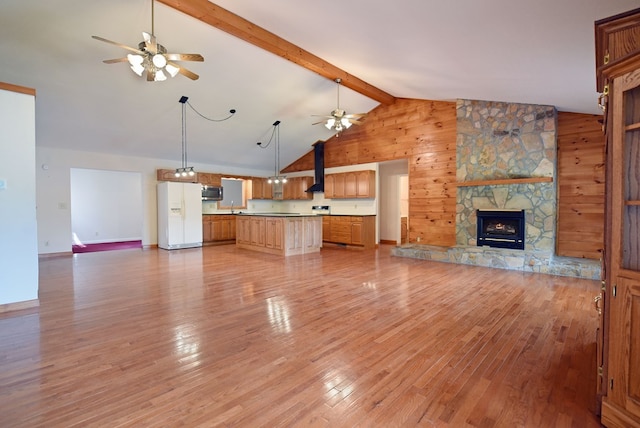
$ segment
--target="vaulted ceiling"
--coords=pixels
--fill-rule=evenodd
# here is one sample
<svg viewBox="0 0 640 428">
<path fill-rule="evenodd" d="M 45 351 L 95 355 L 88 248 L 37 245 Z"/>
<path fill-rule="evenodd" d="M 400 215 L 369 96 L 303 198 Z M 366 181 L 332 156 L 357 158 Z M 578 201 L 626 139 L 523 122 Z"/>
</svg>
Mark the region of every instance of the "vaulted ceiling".
<svg viewBox="0 0 640 428">
<path fill-rule="evenodd" d="M 440 100 L 475 99 L 555 105 L 559 110 L 597 114 L 593 21 L 639 7 L 639 0 L 542 0 L 533 3 L 504 0 L 460 0 L 447 2 L 430 0 L 377 1 L 243 0 L 158 0 L 155 6 L 155 36 L 171 52 L 201 53 L 206 61 L 180 63 L 201 76 L 195 82 L 180 75 L 164 82 L 148 82 L 134 74 L 125 63 L 105 65 L 101 60 L 125 56 L 125 50 L 90 38 L 94 34 L 135 48 L 142 39 L 141 31 L 151 31 L 151 0 L 78 1 L 3 0 L 0 4 L 0 81 L 35 88 L 37 145 L 156 158 L 167 167 L 181 166 L 181 96 L 187 96 L 192 107 L 205 117 L 218 120 L 227 116 L 231 108 L 238 112 L 227 121 L 209 121 L 187 107 L 188 162 L 254 170 L 273 172 L 275 152 L 259 148 L 256 143 L 269 138 L 273 121 L 280 120 L 280 165 L 285 166 L 309 151 L 314 141 L 330 139 L 332 132 L 314 122 L 337 106 L 335 77 L 343 77 L 344 85 L 340 90 L 340 107 L 351 113 L 366 112 L 397 97 Z M 248 42 L 226 32 L 241 32 Z"/>
</svg>

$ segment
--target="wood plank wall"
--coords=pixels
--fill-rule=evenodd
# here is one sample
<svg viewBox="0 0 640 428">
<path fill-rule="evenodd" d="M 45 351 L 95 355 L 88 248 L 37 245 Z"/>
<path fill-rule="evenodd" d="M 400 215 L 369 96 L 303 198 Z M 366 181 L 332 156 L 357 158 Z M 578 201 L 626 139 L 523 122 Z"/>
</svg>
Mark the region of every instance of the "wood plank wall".
<svg viewBox="0 0 640 428">
<path fill-rule="evenodd" d="M 456 158 L 456 103 L 413 99 L 397 99 L 394 104 L 386 106 L 382 105 L 371 111 L 361 126 L 353 126 L 339 136 L 328 139 L 325 144 L 325 168 L 409 158 L 409 241 L 432 245 L 455 246 Z M 308 153 L 283 170 L 284 173 L 298 171 L 313 170 L 313 153 Z"/>
<path fill-rule="evenodd" d="M 409 158 L 409 242 L 449 247 L 455 245 L 456 169 L 456 103 L 410 99 L 398 99 L 393 105 L 378 107 L 369 113 L 363 125 L 353 126 L 339 136 L 330 138 L 325 144 L 325 168 Z M 560 112 L 558 118 L 558 192 L 559 197 L 557 255 L 580 257 L 599 259 L 603 241 L 604 191 L 604 139 L 598 120 L 600 116 Z M 313 155 L 312 150 L 282 171 L 289 172 L 313 170 Z"/>
<path fill-rule="evenodd" d="M 599 122 L 600 116 L 574 113 L 558 112 L 558 211 L 556 255 L 563 256 L 600 259 L 604 241 L 605 163 L 605 139 Z"/>
</svg>

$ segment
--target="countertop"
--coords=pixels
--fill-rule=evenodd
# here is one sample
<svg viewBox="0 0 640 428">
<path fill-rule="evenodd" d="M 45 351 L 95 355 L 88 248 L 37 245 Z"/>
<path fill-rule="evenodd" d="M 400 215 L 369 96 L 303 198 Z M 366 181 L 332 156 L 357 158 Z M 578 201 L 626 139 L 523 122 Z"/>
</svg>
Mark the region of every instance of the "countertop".
<svg viewBox="0 0 640 428">
<path fill-rule="evenodd" d="M 220 212 L 218 213 L 202 213 L 203 216 L 230 215 L 253 216 L 281 217 L 305 217 L 328 216 L 343 216 L 366 217 L 375 216 L 375 214 L 324 214 L 306 213 L 308 214 L 300 213 L 272 213 L 244 212 L 226 213 Z"/>
</svg>

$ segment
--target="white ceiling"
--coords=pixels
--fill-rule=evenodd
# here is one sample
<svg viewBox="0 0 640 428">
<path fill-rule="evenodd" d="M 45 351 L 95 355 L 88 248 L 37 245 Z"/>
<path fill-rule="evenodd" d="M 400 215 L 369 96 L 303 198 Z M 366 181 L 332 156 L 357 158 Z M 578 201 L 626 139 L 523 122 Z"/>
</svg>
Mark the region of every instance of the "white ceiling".
<svg viewBox="0 0 640 428">
<path fill-rule="evenodd" d="M 166 159 L 166 167 L 181 166 L 181 96 L 187 96 L 192 106 L 208 118 L 221 119 L 233 108 L 237 115 L 224 122 L 208 122 L 187 108 L 187 137 L 189 164 L 211 164 L 269 172 L 274 170 L 274 145 L 263 151 L 255 143 L 268 140 L 273 121 L 280 120 L 280 165 L 284 167 L 310 150 L 314 141 L 327 139 L 333 134 L 321 125 L 312 126 L 315 114 L 327 114 L 336 107 L 336 83 L 159 3 L 155 4 L 155 36 L 170 52 L 201 53 L 206 62 L 181 63 L 201 77 L 195 82 L 180 75 L 165 82 L 148 82 L 132 73 L 125 63 L 106 65 L 101 60 L 122 57 L 125 50 L 91 39 L 93 34 L 134 47 L 142 40 L 141 31 L 151 31 L 151 0 L 88 1 L 84 0 L 1 0 L 0 5 L 0 81 L 36 88 L 37 145 Z M 396 97 L 440 100 L 475 99 L 553 105 L 563 111 L 597 114 L 594 47 L 594 21 L 639 7 L 640 0 L 540 0 L 533 2 L 507 0 L 403 1 L 219 0 L 214 3 L 270 31 Z M 340 91 L 340 106 L 350 113 L 367 112 L 379 104 L 343 86 Z"/>
</svg>

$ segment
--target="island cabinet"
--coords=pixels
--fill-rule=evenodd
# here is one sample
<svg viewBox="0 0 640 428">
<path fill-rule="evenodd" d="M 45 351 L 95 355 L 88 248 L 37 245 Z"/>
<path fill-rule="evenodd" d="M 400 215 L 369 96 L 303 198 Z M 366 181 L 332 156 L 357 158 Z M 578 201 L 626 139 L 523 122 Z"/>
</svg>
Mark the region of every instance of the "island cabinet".
<svg viewBox="0 0 640 428">
<path fill-rule="evenodd" d="M 322 229 L 323 227 L 323 242 L 346 245 L 366 249 L 375 248 L 375 216 L 352 216 L 333 215 L 329 216 L 323 216 Z"/>
<path fill-rule="evenodd" d="M 640 8 L 628 13 L 596 22 L 596 52 L 609 57 L 601 59 L 602 66 L 596 71 L 604 86 L 601 102 L 605 110 L 606 161 L 605 224 L 604 278 L 600 295 L 595 300 L 600 313 L 600 324 L 598 332 L 598 370 L 600 377 L 599 392 L 602 397 L 601 422 L 607 427 L 640 427 L 640 70 Z M 607 41 L 603 46 L 597 46 L 599 42 Z"/>
<path fill-rule="evenodd" d="M 342 173 L 327 174 L 325 177 L 325 198 L 330 199 L 334 199 L 375 198 L 375 170 L 362 170 L 360 171 L 353 171 Z"/>
<path fill-rule="evenodd" d="M 236 240 L 236 221 L 234 215 L 221 215 L 215 214 L 213 215 L 203 215 L 203 243 L 211 243 L 232 242 Z"/>
<path fill-rule="evenodd" d="M 309 253 L 319 252 L 322 245 L 322 220 L 320 216 L 289 215 L 285 214 L 279 215 L 248 215 L 244 214 L 237 216 L 237 231 L 236 246 L 240 248 L 286 256 Z"/>
</svg>

